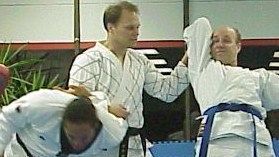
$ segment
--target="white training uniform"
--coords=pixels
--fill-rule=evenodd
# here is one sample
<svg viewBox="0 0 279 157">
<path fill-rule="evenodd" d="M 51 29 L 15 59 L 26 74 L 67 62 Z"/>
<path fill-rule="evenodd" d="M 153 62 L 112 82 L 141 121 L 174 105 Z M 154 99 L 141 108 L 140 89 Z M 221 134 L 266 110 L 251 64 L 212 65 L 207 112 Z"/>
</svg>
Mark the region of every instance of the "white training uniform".
<svg viewBox="0 0 279 157">
<path fill-rule="evenodd" d="M 67 105 L 77 97 L 58 90 L 41 89 L 41 90 L 32 92 L 11 103 L 11 104 L 2 108 L 2 112 L 0 114 L 0 154 L 5 151 L 5 157 L 25 157 L 26 155 L 22 148 L 13 137 L 15 132 L 17 133 L 31 154 L 35 157 L 54 157 L 61 151 L 60 136 L 61 122 L 64 111 Z M 108 103 L 106 97 L 99 93 L 92 93 L 96 98 L 90 97 L 95 106 L 97 115 L 103 125 L 97 137 L 89 148 L 80 154 L 72 155 L 71 154 L 67 157 L 101 157 L 105 156 L 110 157 L 111 152 L 117 153 L 118 151 L 116 146 L 120 143 L 126 132 L 128 125 L 122 118 L 117 118 L 108 112 L 107 107 Z"/>
<path fill-rule="evenodd" d="M 143 89 L 150 95 L 167 102 L 172 102 L 178 97 L 189 84 L 187 74 L 187 67 L 180 61 L 169 76 L 165 76 L 160 73 L 150 61 L 149 59 L 138 51 L 131 49 L 127 49 L 123 65 L 113 53 L 99 42 L 97 42 L 95 46 L 89 49 L 77 57 L 74 62 L 71 70 L 69 84 L 77 85 L 82 84 L 86 86 L 91 91 L 100 91 L 106 94 L 109 98 L 112 104 L 123 104 L 130 113 L 127 119 L 126 119 L 130 127 L 141 128 L 144 122 L 142 110 L 143 112 L 142 95 Z M 133 149 L 138 150 L 142 148 L 139 136 L 130 138 L 129 147 Z M 132 157 L 131 150 L 130 148 L 127 156 Z M 137 157 L 141 157 L 137 154 L 132 154 Z"/>
<path fill-rule="evenodd" d="M 240 67 L 225 66 L 220 61 L 212 60 L 210 53 L 210 48 L 212 31 L 209 21 L 205 18 L 200 18 L 184 30 L 184 38 L 187 43 L 188 50 L 187 51 L 189 57 L 188 64 L 189 79 L 193 87 L 195 96 L 200 106 L 202 115 L 206 109 L 221 103 L 242 103 L 251 105 L 257 108 L 261 113 L 264 118 L 266 118 L 266 110 L 270 110 L 279 109 L 279 76 L 264 69 L 252 70 Z M 253 139 L 253 121 L 251 115 L 240 111 L 236 112 L 224 111 L 215 115 L 210 139 L 208 156 L 224 156 L 224 154 L 230 154 L 230 157 L 239 156 L 243 157 L 248 156 L 250 157 L 253 152 L 253 145 L 251 144 Z M 270 134 L 266 127 L 264 120 L 260 120 L 255 115 L 256 128 L 258 147 L 259 150 L 263 145 L 268 147 L 265 152 L 260 150 L 257 155 L 268 157 L 273 155 L 272 143 Z M 242 143 L 232 141 L 236 140 L 228 138 L 226 142 L 222 143 L 226 137 L 243 138 L 238 141 L 247 140 L 250 146 L 250 152 L 246 155 L 242 148 Z M 214 147 L 214 139 L 220 139 L 221 142 Z M 236 149 L 240 150 L 241 154 L 234 154 Z M 197 154 L 198 156 L 199 149 L 197 149 Z M 200 143 L 198 141 L 198 148 Z"/>
</svg>

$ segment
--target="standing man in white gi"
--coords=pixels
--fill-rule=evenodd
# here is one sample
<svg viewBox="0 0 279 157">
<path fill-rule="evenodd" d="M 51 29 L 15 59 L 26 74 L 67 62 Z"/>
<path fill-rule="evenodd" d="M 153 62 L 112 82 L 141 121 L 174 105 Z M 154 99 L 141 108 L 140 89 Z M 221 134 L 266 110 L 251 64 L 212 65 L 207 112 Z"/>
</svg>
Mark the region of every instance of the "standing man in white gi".
<svg viewBox="0 0 279 157">
<path fill-rule="evenodd" d="M 169 102 L 174 101 L 185 89 L 189 85 L 187 75 L 187 57 L 181 60 L 169 76 L 162 76 L 146 56 L 130 48 L 135 46 L 138 38 L 140 24 L 138 7 L 126 1 L 122 1 L 110 6 L 105 10 L 103 20 L 105 28 L 107 32 L 107 37 L 105 41 L 97 42 L 95 46 L 84 52 L 75 59 L 70 72 L 69 84 L 77 85 L 82 84 L 86 86 L 91 91 L 99 91 L 105 93 L 109 98 L 111 102 L 109 109 L 121 108 L 123 112 L 119 112 L 119 117 L 125 117 L 129 125 L 127 136 L 121 146 L 120 156 L 137 157 L 143 157 L 145 153 L 150 156 L 149 151 L 145 149 L 145 140 L 143 136 L 142 129 L 144 123 L 143 114 L 142 93 L 144 89 L 149 94 L 164 101 Z M 127 153 L 127 147 L 129 148 Z M 119 155 L 115 154 L 116 157 Z"/>
<path fill-rule="evenodd" d="M 88 93 L 84 88 L 78 87 L 74 87 L 66 91 L 43 89 L 36 91 L 30 93 L 13 102 L 9 105 L 3 107 L 0 116 L 0 156 L 3 157 L 86 157 L 110 157 L 110 150 L 119 145 L 126 133 L 128 126 L 124 119 L 115 117 L 107 111 L 108 101 L 104 95 L 100 93 Z M 68 93 L 72 93 L 84 96 L 89 96 L 89 98 L 85 97 L 79 97 Z"/>
<path fill-rule="evenodd" d="M 251 70 L 237 66 L 237 56 L 241 48 L 241 38 L 239 32 L 235 29 L 225 26 L 219 28 L 212 32 L 209 21 L 205 18 L 200 18 L 184 30 L 184 37 L 187 44 L 189 78 L 194 90 L 194 94 L 200 106 L 201 112 L 204 116 L 203 123 L 204 127 L 202 135 L 202 140 L 198 138 L 196 153 L 196 157 L 222 157 L 226 156 L 235 157 L 275 157 L 270 134 L 266 127 L 264 120 L 266 116 L 266 111 L 279 109 L 279 76 L 264 69 Z"/>
</svg>

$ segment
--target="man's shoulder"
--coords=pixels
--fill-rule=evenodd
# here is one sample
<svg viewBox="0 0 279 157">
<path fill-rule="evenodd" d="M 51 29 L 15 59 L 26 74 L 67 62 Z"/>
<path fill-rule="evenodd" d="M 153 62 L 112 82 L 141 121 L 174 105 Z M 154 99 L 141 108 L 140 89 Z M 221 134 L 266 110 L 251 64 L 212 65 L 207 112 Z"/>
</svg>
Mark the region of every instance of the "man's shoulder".
<svg viewBox="0 0 279 157">
<path fill-rule="evenodd" d="M 93 47 L 89 48 L 83 52 L 78 55 L 77 58 L 78 59 L 80 59 L 84 61 L 91 61 L 98 60 L 102 58 L 106 55 L 108 50 L 105 49 L 101 44 L 97 42 Z"/>
<path fill-rule="evenodd" d="M 22 98 L 23 99 L 32 103 L 33 104 L 43 104 L 48 105 L 46 104 L 54 105 L 63 106 L 68 103 L 74 99 L 75 99 L 75 96 L 58 90 L 48 89 L 39 89 L 41 90 L 34 91 L 29 93 Z"/>
<path fill-rule="evenodd" d="M 96 56 L 94 57 L 99 56 L 103 53 L 104 53 L 104 50 L 101 49 L 97 47 L 92 47 L 88 49 L 81 53 L 80 55 L 92 56 Z"/>
<path fill-rule="evenodd" d="M 127 51 L 129 52 L 129 56 L 130 55 L 137 59 L 144 60 L 148 58 L 144 55 L 144 51 L 143 51 L 139 49 L 135 49 L 129 48 Z"/>
</svg>

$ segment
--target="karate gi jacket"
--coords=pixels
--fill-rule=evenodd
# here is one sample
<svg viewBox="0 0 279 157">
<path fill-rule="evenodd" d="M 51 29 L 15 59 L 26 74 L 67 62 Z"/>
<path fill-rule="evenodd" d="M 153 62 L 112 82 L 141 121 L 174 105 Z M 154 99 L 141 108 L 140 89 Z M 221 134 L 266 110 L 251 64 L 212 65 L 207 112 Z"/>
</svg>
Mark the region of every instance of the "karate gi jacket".
<svg viewBox="0 0 279 157">
<path fill-rule="evenodd" d="M 210 53 L 210 49 L 212 30 L 209 21 L 205 18 L 200 18 L 184 30 L 184 38 L 187 43 L 188 50 L 187 51 L 189 57 L 188 64 L 189 79 L 193 88 L 195 97 L 200 107 L 202 113 L 211 107 L 223 103 L 230 103 L 247 104 L 251 105 L 261 112 L 261 115 L 266 119 L 266 111 L 279 109 L 279 76 L 264 69 L 250 70 L 247 68 L 235 67 L 224 65 L 219 61 L 212 59 Z M 253 122 L 252 115 L 241 111 L 234 112 L 224 111 L 215 115 L 211 135 L 211 140 L 223 137 L 232 136 L 239 136 L 253 140 Z M 264 120 L 259 120 L 259 118 L 254 115 L 256 125 L 257 141 L 259 143 L 272 146 L 271 136 L 265 125 Z M 203 120 L 205 123 L 206 116 Z"/>
<path fill-rule="evenodd" d="M 60 136 L 62 116 L 67 105 L 77 97 L 75 96 L 58 90 L 40 89 L 42 90 L 32 92 L 11 103 L 11 104 L 2 108 L 2 112 L 0 114 L 0 153 L 3 153 L 6 147 L 5 157 L 14 157 L 18 156 L 21 157 L 25 156 L 22 148 L 13 137 L 16 132 L 31 154 L 35 157 L 55 157 L 61 150 Z M 117 118 L 108 112 L 107 108 L 108 102 L 106 97 L 102 94 L 96 92 L 92 93 L 96 98 L 90 97 L 96 109 L 96 113 L 102 124 L 102 128 L 91 146 L 83 152 L 75 155 L 71 154 L 68 157 L 91 157 L 110 156 L 106 154 L 121 142 L 126 132 L 128 125 L 122 118 Z"/>
<path fill-rule="evenodd" d="M 100 91 L 108 96 L 112 104 L 122 104 L 130 113 L 126 120 L 127 120 L 129 126 L 132 127 L 139 128 L 143 127 L 144 122 L 142 110 L 143 111 L 142 95 L 144 90 L 150 95 L 166 102 L 172 102 L 184 91 L 189 84 L 187 72 L 188 72 L 187 68 L 183 63 L 179 62 L 170 75 L 162 75 L 150 60 L 138 50 L 131 49 L 127 49 L 125 56 L 123 65 L 115 55 L 110 50 L 100 43 L 98 41 L 95 46 L 87 50 L 78 56 L 75 60 L 70 71 L 70 75 L 69 84 L 77 85 L 82 84 L 86 86 L 91 91 Z M 142 149 L 140 139 L 138 136 L 129 141 L 129 148 Z M 145 104 L 149 106 L 153 104 Z"/>
</svg>

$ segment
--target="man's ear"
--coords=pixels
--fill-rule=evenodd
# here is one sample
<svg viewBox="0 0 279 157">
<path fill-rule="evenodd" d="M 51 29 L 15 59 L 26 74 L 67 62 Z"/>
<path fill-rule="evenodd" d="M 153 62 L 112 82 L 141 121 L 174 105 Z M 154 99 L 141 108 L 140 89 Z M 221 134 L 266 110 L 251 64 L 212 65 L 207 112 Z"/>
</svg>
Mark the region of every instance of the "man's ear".
<svg viewBox="0 0 279 157">
<path fill-rule="evenodd" d="M 237 45 L 237 55 L 241 50 L 241 46 L 242 48 L 240 41 Z"/>
<path fill-rule="evenodd" d="M 107 26 L 108 32 L 112 32 L 114 28 L 114 24 L 110 23 L 108 23 Z"/>
</svg>

